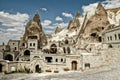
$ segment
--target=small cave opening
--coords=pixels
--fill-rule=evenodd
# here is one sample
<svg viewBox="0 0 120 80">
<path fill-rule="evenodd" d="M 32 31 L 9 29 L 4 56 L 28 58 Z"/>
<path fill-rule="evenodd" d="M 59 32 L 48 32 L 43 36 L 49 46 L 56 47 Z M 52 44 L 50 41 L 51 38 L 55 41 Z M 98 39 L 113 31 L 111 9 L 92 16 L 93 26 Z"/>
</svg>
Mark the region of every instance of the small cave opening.
<svg viewBox="0 0 120 80">
<path fill-rule="evenodd" d="M 97 35 L 97 33 L 91 33 L 91 35 L 89 36 L 96 37 Z"/>
<path fill-rule="evenodd" d="M 30 56 L 30 52 L 31 51 L 28 50 L 24 51 L 24 56 Z"/>
<path fill-rule="evenodd" d="M 102 36 L 98 37 L 98 41 L 101 42 L 102 42 L 102 37 L 100 37 Z"/>
</svg>

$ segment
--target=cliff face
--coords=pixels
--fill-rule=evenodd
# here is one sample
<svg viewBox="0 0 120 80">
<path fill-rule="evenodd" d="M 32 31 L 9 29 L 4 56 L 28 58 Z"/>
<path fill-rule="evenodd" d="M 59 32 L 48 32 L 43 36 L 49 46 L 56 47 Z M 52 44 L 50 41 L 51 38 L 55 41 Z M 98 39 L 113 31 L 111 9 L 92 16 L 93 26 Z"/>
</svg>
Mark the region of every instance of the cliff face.
<svg viewBox="0 0 120 80">
<path fill-rule="evenodd" d="M 33 19 L 28 22 L 25 28 L 25 33 L 23 37 L 23 41 L 26 42 L 27 42 L 28 39 L 34 39 L 34 38 L 38 40 L 39 45 L 41 46 L 45 44 L 47 44 L 47 39 L 45 34 L 42 29 L 42 26 L 40 21 L 40 17 L 38 13 L 36 13 Z"/>
<path fill-rule="evenodd" d="M 108 28 L 106 27 L 110 24 L 109 23 L 106 10 L 104 8 L 101 4 L 102 3 L 99 3 L 96 9 L 96 11 L 94 15 L 89 19 L 88 20 L 87 24 L 86 22 L 86 27 L 84 32 L 86 33 L 84 34 L 90 34 L 94 32 L 100 33 L 106 29 Z"/>
</svg>

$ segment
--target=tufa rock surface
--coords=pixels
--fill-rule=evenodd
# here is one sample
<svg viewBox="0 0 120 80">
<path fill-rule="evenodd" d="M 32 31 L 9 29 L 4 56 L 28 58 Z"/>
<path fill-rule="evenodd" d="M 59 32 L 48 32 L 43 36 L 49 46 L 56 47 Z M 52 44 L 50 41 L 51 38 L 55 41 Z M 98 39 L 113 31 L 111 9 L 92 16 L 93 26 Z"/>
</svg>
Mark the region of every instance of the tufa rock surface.
<svg viewBox="0 0 120 80">
<path fill-rule="evenodd" d="M 90 17 L 90 20 L 89 18 L 86 24 L 86 27 L 84 33 L 86 34 L 90 34 L 95 32 L 100 33 L 101 33 L 106 30 L 110 23 L 109 23 L 106 10 L 104 8 L 100 2 L 97 7 L 94 15 Z M 98 33 L 98 35 L 99 35 L 99 34 Z"/>
<path fill-rule="evenodd" d="M 79 12 L 76 14 L 76 15 L 75 19 L 70 21 L 67 28 L 69 31 L 75 31 L 79 30 L 80 24 L 80 20 L 79 19 L 81 16 Z"/>
<path fill-rule="evenodd" d="M 42 26 L 40 21 L 40 17 L 38 13 L 35 14 L 33 19 L 29 21 L 25 27 L 25 32 L 23 36 L 23 42 L 27 42 L 28 39 L 37 39 L 38 40 L 39 48 L 41 48 L 39 47 L 47 44 L 47 39 L 45 34 L 42 29 Z"/>
</svg>

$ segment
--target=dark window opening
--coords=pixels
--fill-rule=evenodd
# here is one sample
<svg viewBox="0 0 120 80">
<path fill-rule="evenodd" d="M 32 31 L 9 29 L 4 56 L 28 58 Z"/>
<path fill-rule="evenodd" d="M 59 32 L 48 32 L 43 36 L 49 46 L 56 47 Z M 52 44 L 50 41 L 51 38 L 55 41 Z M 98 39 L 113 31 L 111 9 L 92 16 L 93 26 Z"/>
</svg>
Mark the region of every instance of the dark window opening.
<svg viewBox="0 0 120 80">
<path fill-rule="evenodd" d="M 85 63 L 85 67 L 86 67 L 90 68 L 90 63 Z"/>
<path fill-rule="evenodd" d="M 16 50 L 17 50 L 16 46 L 15 49 Z"/>
<path fill-rule="evenodd" d="M 32 46 L 32 43 L 30 43 L 30 46 Z"/>
<path fill-rule="evenodd" d="M 23 44 L 22 42 L 22 46 L 25 46 L 24 42 Z"/>
<path fill-rule="evenodd" d="M 9 54 L 5 56 L 5 60 L 13 61 L 13 56 L 10 54 Z"/>
<path fill-rule="evenodd" d="M 108 39 L 109 42 L 109 37 L 107 37 Z"/>
<path fill-rule="evenodd" d="M 2 72 L 2 69 L 3 65 L 1 63 L 0 65 L 0 72 Z"/>
<path fill-rule="evenodd" d="M 33 46 L 35 46 L 35 43 L 33 43 Z"/>
<path fill-rule="evenodd" d="M 71 51 L 70 52 L 70 47 L 67 47 L 67 52 L 70 53 Z"/>
<path fill-rule="evenodd" d="M 117 35 L 115 33 L 115 41 L 117 39 Z"/>
<path fill-rule="evenodd" d="M 31 51 L 27 50 L 24 52 L 24 56 L 30 56 L 30 52 Z"/>
<path fill-rule="evenodd" d="M 110 43 L 108 47 L 110 48 L 114 48 L 113 47 Z"/>
<path fill-rule="evenodd" d="M 120 34 L 118 34 L 119 40 L 120 38 Z"/>
<path fill-rule="evenodd" d="M 104 30 L 104 27 L 102 27 L 102 30 Z"/>
<path fill-rule="evenodd" d="M 63 62 L 63 59 L 61 59 L 61 62 Z"/>
<path fill-rule="evenodd" d="M 92 33 L 91 35 L 92 37 L 96 37 L 98 35 L 96 33 Z"/>
<path fill-rule="evenodd" d="M 58 59 L 56 59 L 56 62 L 58 62 Z"/>
<path fill-rule="evenodd" d="M 63 49 L 64 53 L 66 53 L 66 50 L 64 46 Z"/>
<path fill-rule="evenodd" d="M 112 36 L 110 36 L 110 40 L 112 40 Z"/>
<path fill-rule="evenodd" d="M 102 38 L 100 36 L 98 40 L 100 41 L 98 42 L 102 42 Z"/>
<path fill-rule="evenodd" d="M 53 62 L 52 61 L 52 57 L 45 57 L 45 60 L 49 63 Z"/>
<path fill-rule="evenodd" d="M 56 44 L 52 44 L 50 48 L 50 52 L 53 53 L 57 53 L 57 48 Z"/>
</svg>

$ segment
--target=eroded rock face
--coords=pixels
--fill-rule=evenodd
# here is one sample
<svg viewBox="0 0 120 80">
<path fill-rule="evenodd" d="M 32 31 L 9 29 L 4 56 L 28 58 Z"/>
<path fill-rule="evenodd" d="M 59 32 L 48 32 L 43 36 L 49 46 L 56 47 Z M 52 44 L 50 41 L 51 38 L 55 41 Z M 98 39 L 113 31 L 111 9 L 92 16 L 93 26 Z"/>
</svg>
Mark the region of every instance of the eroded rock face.
<svg viewBox="0 0 120 80">
<path fill-rule="evenodd" d="M 109 24 L 109 23 L 106 10 L 104 8 L 101 3 L 99 3 L 96 9 L 96 11 L 94 15 L 89 19 L 86 25 L 85 32 L 85 34 L 90 34 L 95 32 L 100 33 L 106 29 L 107 29 L 107 28 Z"/>
<path fill-rule="evenodd" d="M 58 26 L 57 27 L 55 31 L 55 35 L 56 34 L 62 31 L 62 29 L 60 25 Z"/>
<path fill-rule="evenodd" d="M 102 33 L 106 30 L 107 30 L 110 24 L 108 18 L 107 12 L 106 11 L 102 5 L 103 4 L 99 3 L 96 9 L 95 14 L 88 19 L 87 18 L 86 16 L 84 23 L 85 22 L 84 24 L 85 26 L 83 30 L 81 31 L 83 31 L 82 35 L 84 35 L 82 37 L 84 38 L 84 42 L 86 43 L 93 42 L 102 42 Z"/>
<path fill-rule="evenodd" d="M 77 31 L 78 30 L 80 26 L 80 22 L 79 19 L 81 16 L 79 12 L 76 14 L 76 15 L 75 19 L 70 21 L 68 25 L 67 29 L 71 31 Z"/>
<path fill-rule="evenodd" d="M 42 29 L 42 26 L 40 21 L 40 17 L 38 13 L 36 13 L 33 19 L 28 22 L 26 26 L 24 35 L 23 36 L 23 42 L 27 42 L 29 38 L 30 39 L 37 39 L 38 41 L 38 45 L 41 46 L 47 44 L 47 39 L 45 34 Z"/>
</svg>

